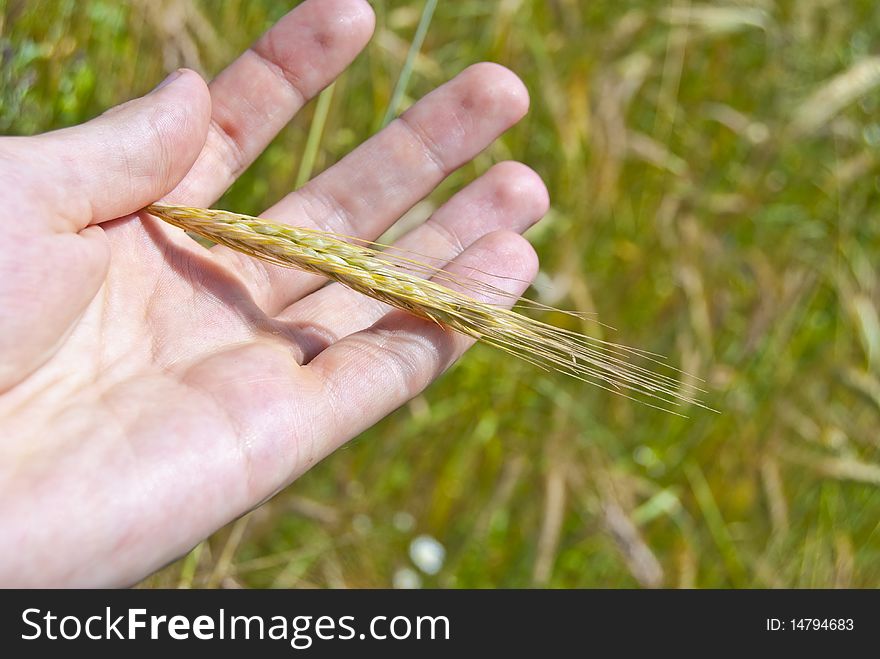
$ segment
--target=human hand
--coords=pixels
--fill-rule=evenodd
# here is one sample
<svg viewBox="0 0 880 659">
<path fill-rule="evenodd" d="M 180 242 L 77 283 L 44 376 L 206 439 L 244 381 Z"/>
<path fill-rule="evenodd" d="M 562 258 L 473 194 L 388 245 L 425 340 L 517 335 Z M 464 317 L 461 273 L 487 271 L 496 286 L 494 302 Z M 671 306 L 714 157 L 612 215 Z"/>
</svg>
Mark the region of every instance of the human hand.
<svg viewBox="0 0 880 659">
<path fill-rule="evenodd" d="M 308 99 L 333 80 L 366 44 L 373 27 L 373 14 L 364 0 L 309 0 L 290 13 L 209 85 L 191 71 L 176 72 L 151 94 L 118 107 L 85 124 L 36 137 L 0 137 L 0 189 L 4 240 L 0 252 L 0 578 L 2 585 L 126 585 L 184 553 L 216 529 L 274 494 L 332 451 L 418 393 L 469 346 L 469 340 L 312 276 L 259 262 L 218 246 L 208 251 L 178 230 L 138 211 L 155 200 L 198 207 L 212 204 Z M 480 63 L 414 104 L 404 115 L 325 172 L 264 212 L 274 220 L 372 239 L 527 112 L 527 92 L 514 75 L 500 66 Z M 547 193 L 538 176 L 521 164 L 501 163 L 461 191 L 400 241 L 399 246 L 504 277 L 490 282 L 517 295 L 536 271 L 535 253 L 519 235 L 547 210 Z"/>
</svg>

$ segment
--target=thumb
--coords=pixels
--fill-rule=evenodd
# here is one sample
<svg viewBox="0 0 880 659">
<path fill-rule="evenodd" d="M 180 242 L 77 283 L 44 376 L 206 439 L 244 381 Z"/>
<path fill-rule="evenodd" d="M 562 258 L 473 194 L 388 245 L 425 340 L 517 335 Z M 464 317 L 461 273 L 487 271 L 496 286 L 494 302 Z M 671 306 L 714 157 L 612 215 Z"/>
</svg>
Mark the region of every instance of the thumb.
<svg viewBox="0 0 880 659">
<path fill-rule="evenodd" d="M 116 107 L 86 123 L 33 138 L 44 142 L 48 148 L 46 154 L 51 160 L 52 197 L 59 215 L 68 223 L 66 228 L 77 231 L 86 226 L 117 218 L 136 211 L 164 196 L 186 175 L 205 143 L 211 114 L 211 100 L 206 84 L 198 74 L 189 70 L 181 69 L 174 72 L 149 94 Z"/>
<path fill-rule="evenodd" d="M 195 72 L 181 70 L 148 95 L 122 105 L 85 124 L 34 137 L 3 139 L 0 145 L 0 197 L 6 202 L 0 218 L 9 245 L 16 246 L 0 252 L 0 394 L 18 383 L 53 355 L 103 283 L 110 260 L 106 234 L 99 228 L 90 225 L 130 214 L 167 194 L 187 172 L 205 143 L 210 117 L 210 97 L 204 82 Z M 23 216 L 45 224 L 37 230 L 18 221 Z"/>
</svg>

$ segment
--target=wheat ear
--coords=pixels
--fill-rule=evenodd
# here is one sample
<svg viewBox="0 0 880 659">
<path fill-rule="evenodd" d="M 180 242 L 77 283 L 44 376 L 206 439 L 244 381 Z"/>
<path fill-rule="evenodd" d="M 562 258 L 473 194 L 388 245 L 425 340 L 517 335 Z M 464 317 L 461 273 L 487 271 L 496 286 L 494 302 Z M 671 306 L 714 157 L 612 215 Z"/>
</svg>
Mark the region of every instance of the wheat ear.
<svg viewBox="0 0 880 659">
<path fill-rule="evenodd" d="M 662 374 L 633 362 L 647 360 L 672 371 L 651 353 L 601 340 L 547 324 L 503 307 L 478 301 L 471 296 L 448 287 L 447 283 L 472 291 L 510 297 L 508 293 L 482 282 L 453 275 L 395 248 L 322 231 L 288 226 L 228 211 L 151 204 L 145 211 L 171 224 L 247 255 L 282 266 L 295 268 L 334 280 L 355 291 L 490 345 L 547 370 L 555 370 L 613 392 L 677 414 L 670 406 L 695 405 L 709 409 L 696 398 L 701 390 L 674 377 Z M 549 308 L 523 298 L 517 298 L 521 306 Z"/>
</svg>

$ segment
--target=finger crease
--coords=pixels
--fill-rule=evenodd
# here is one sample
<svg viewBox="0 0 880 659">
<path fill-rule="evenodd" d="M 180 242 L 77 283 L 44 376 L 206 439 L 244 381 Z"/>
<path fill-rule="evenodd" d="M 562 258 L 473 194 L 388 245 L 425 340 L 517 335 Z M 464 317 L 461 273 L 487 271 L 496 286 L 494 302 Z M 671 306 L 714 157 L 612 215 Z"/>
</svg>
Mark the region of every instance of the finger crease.
<svg viewBox="0 0 880 659">
<path fill-rule="evenodd" d="M 211 129 L 220 137 L 229 152 L 233 166 L 230 170 L 232 177 L 236 176 L 246 168 L 249 160 L 241 143 L 222 126 L 216 119 L 212 118 L 210 124 Z"/>
<path fill-rule="evenodd" d="M 428 227 L 451 247 L 455 256 L 465 251 L 465 247 L 458 232 L 452 230 L 436 219 L 432 218 L 427 219 L 426 226 Z"/>
<path fill-rule="evenodd" d="M 318 207 L 324 210 L 319 213 L 307 213 L 311 220 L 322 229 L 342 234 L 354 233 L 354 213 L 331 192 L 324 190 L 314 181 L 298 191 L 305 199 L 309 207 Z"/>
<path fill-rule="evenodd" d="M 402 125 L 419 144 L 428 158 L 444 177 L 450 173 L 448 168 L 440 154 L 442 149 L 421 129 L 404 115 L 401 115 L 398 119 Z"/>
<path fill-rule="evenodd" d="M 293 93 L 300 105 L 304 105 L 308 99 L 307 95 L 302 91 L 302 85 L 300 77 L 290 69 L 283 66 L 270 57 L 264 55 L 255 48 L 251 50 L 265 67 Z"/>
</svg>

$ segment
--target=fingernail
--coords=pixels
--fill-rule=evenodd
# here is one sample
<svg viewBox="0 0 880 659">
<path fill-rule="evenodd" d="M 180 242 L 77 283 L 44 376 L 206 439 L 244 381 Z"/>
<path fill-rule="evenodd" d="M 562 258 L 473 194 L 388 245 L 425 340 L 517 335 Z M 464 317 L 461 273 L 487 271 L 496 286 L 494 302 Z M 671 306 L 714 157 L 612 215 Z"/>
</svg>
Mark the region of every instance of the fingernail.
<svg viewBox="0 0 880 659">
<path fill-rule="evenodd" d="M 183 72 L 180 68 L 166 77 L 159 85 L 154 88 L 153 92 L 157 91 L 168 85 L 174 81 L 182 75 Z"/>
</svg>

